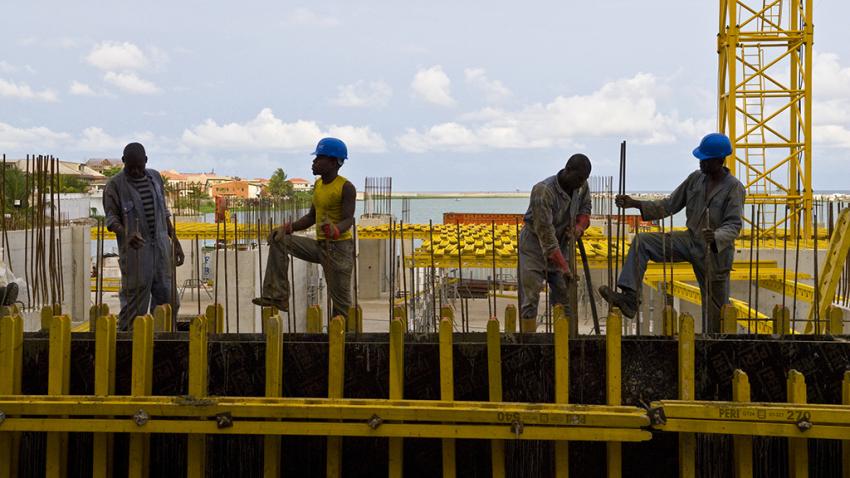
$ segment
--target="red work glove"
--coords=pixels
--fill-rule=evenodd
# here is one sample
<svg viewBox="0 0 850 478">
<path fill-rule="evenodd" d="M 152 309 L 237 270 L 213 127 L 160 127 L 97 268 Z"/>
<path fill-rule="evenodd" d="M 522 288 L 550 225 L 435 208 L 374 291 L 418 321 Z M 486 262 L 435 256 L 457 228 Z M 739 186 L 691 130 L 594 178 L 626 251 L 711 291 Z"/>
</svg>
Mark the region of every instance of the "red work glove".
<svg viewBox="0 0 850 478">
<path fill-rule="evenodd" d="M 335 240 L 339 238 L 341 233 L 335 224 L 330 223 L 321 225 L 325 238 Z"/>
<path fill-rule="evenodd" d="M 583 234 L 590 224 L 590 217 L 586 214 L 581 214 L 576 216 L 575 233 L 575 238 L 580 238 Z"/>
<path fill-rule="evenodd" d="M 548 256 L 549 260 L 553 262 L 563 274 L 570 274 L 570 270 L 569 265 L 560 250 L 556 248 Z"/>
</svg>

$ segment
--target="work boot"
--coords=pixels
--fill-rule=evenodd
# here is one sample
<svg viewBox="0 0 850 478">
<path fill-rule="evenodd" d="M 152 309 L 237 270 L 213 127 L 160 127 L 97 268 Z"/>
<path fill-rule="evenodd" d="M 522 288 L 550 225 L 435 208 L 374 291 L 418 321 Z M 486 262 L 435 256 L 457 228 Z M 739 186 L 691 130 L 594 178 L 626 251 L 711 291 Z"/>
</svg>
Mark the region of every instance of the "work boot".
<svg viewBox="0 0 850 478">
<path fill-rule="evenodd" d="M 274 307 L 280 311 L 285 312 L 289 312 L 289 305 L 287 301 L 280 301 L 265 297 L 260 297 L 252 299 L 252 303 L 258 306 L 265 307 Z"/>
<path fill-rule="evenodd" d="M 12 282 L 4 286 L 0 286 L 0 298 L 3 298 L 0 301 L 0 305 L 4 306 L 8 306 L 12 305 L 16 302 L 19 290 L 17 283 Z"/>
<path fill-rule="evenodd" d="M 625 317 L 632 319 L 637 314 L 638 302 L 635 292 L 628 289 L 623 289 L 625 293 L 621 293 L 614 290 L 607 286 L 601 286 L 598 290 L 601 295 L 611 306 L 618 307 Z"/>
</svg>

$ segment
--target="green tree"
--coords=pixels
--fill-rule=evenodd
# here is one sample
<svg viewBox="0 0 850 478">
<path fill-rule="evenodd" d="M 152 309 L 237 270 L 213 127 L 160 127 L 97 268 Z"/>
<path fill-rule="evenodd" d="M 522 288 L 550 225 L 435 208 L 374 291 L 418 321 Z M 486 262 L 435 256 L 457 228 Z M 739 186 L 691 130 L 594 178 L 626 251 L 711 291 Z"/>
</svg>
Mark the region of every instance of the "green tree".
<svg viewBox="0 0 850 478">
<path fill-rule="evenodd" d="M 277 168 L 271 177 L 267 189 L 269 195 L 273 197 L 292 197 L 293 193 L 293 185 L 287 180 L 287 176 L 282 168 Z"/>
<path fill-rule="evenodd" d="M 58 192 L 63 193 L 87 193 L 90 188 L 90 183 L 87 181 L 79 177 L 70 175 L 59 175 L 59 187 Z"/>
<path fill-rule="evenodd" d="M 102 174 L 108 178 L 110 178 L 114 176 L 121 171 L 122 171 L 123 167 L 119 166 L 118 166 L 106 168 L 100 172 Z"/>
</svg>

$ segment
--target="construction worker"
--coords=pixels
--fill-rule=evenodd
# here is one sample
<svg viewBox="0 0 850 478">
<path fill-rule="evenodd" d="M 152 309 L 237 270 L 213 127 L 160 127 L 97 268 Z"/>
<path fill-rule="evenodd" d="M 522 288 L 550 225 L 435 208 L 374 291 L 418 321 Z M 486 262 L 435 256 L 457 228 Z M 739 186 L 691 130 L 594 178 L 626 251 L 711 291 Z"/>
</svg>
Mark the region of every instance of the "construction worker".
<svg viewBox="0 0 850 478">
<path fill-rule="evenodd" d="M 314 184 L 311 210 L 297 221 L 285 223 L 273 230 L 269 238 L 270 250 L 261 296 L 252 300 L 255 305 L 287 311 L 290 288 L 287 274 L 290 254 L 302 260 L 322 265 L 328 288 L 328 292 L 333 303 L 333 315 L 347 318 L 351 299 L 350 285 L 353 266 L 353 244 L 351 228 L 353 224 L 356 200 L 356 190 L 353 184 L 337 172 L 348 157 L 347 148 L 343 141 L 336 138 L 323 138 L 317 144 L 312 165 L 313 174 L 321 176 Z M 297 231 L 304 230 L 316 224 L 316 239 L 292 235 Z"/>
<path fill-rule="evenodd" d="M 614 199 L 618 207 L 640 209 L 643 220 L 658 220 L 675 214 L 685 208 L 687 231 L 672 231 L 665 235 L 658 233 L 638 233 L 634 237 L 617 282 L 621 293 L 603 285 L 599 290 L 602 296 L 610 305 L 618 307 L 626 317 L 632 318 L 637 314 L 640 302 L 639 291 L 648 261 L 685 261 L 691 263 L 702 292 L 703 313 L 706 319 L 704 333 L 716 333 L 720 331 L 720 307 L 729 300 L 729 276 L 735 253 L 734 241 L 740 233 L 745 192 L 743 185 L 724 167 L 726 157 L 733 152 L 728 136 L 718 133 L 712 133 L 705 136 L 692 154 L 699 159 L 699 170 L 694 172 L 666 198 L 652 201 L 638 201 L 627 195 L 619 195 Z"/>
<path fill-rule="evenodd" d="M 524 224 L 519 237 L 519 257 L 518 264 L 521 328 L 522 332 L 536 332 L 539 296 L 544 281 L 548 283 L 550 291 L 549 300 L 552 305 L 561 304 L 569 316 L 572 312 L 568 297 L 567 282 L 573 278 L 567 258 L 575 258 L 574 243 L 589 226 L 589 217 L 591 210 L 591 199 L 587 183 L 591 170 L 590 160 L 584 154 L 574 154 L 568 160 L 565 167 L 556 174 L 536 184 L 532 189 L 529 207 L 524 217 Z"/>
<path fill-rule="evenodd" d="M 116 234 L 119 250 L 119 264 L 121 273 L 120 306 L 118 330 L 128 330 L 134 318 L 147 313 L 162 304 L 171 303 L 173 316 L 176 317 L 179 305 L 177 296 L 172 289 L 172 257 L 177 267 L 183 264 L 184 256 L 180 243 L 176 239 L 170 218 L 171 214 L 166 205 L 162 176 L 155 170 L 146 168 L 147 158 L 144 147 L 139 143 L 130 143 L 124 149 L 122 159 L 124 168 L 107 182 L 103 195 L 106 228 Z M 171 243 L 175 244 L 173 257 Z"/>
</svg>

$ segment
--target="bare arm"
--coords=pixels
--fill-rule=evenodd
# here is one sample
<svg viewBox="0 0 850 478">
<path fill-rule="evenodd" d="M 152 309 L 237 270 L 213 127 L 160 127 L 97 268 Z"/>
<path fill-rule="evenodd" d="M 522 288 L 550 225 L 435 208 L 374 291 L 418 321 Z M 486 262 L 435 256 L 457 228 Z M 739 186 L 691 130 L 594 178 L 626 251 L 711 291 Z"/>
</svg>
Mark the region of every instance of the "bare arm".
<svg viewBox="0 0 850 478">
<path fill-rule="evenodd" d="M 352 227 L 354 220 L 354 215 L 356 203 L 356 190 L 353 184 L 347 181 L 343 186 L 342 191 L 342 205 L 343 219 L 335 225 L 342 234 Z"/>
<path fill-rule="evenodd" d="M 316 216 L 315 207 L 311 205 L 309 212 L 299 219 L 292 223 L 292 231 L 299 231 L 307 229 L 312 226 L 316 223 Z"/>
</svg>

